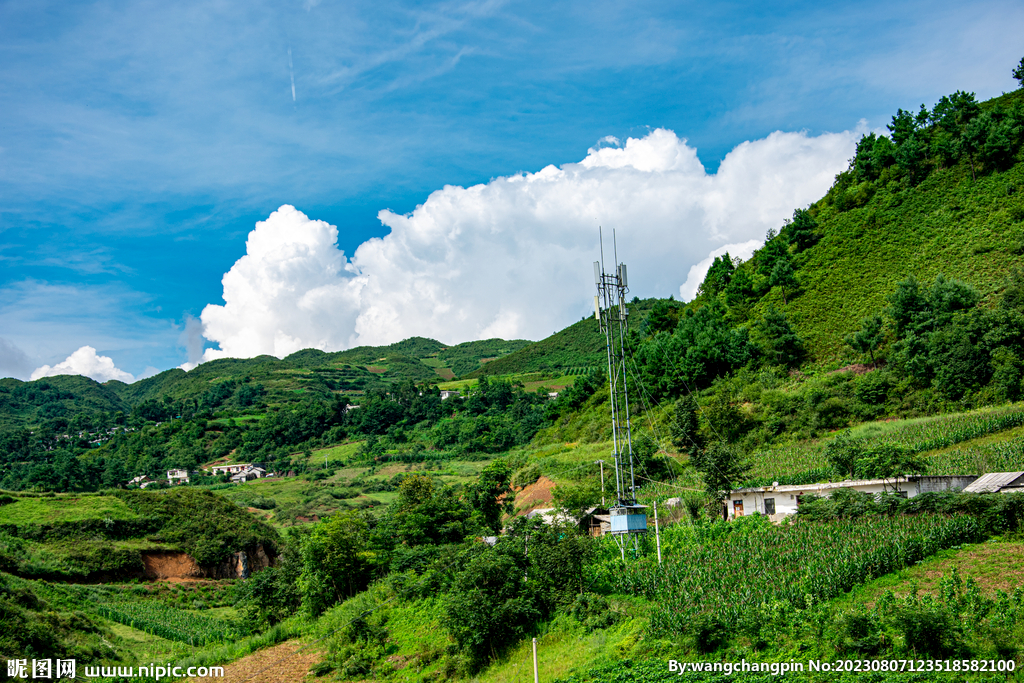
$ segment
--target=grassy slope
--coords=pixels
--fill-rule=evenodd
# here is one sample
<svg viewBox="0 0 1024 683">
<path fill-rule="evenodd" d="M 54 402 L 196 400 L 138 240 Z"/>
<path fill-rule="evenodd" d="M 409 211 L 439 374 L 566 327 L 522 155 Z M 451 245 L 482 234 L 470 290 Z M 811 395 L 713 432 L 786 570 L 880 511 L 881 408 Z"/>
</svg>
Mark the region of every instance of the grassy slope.
<svg viewBox="0 0 1024 683">
<path fill-rule="evenodd" d="M 549 337 L 487 364 L 478 370 L 469 374 L 470 377 L 517 374 L 555 369 L 586 368 L 598 369 L 605 364 L 605 351 L 603 338 L 598 331 L 597 322 L 592 319 L 586 319 L 573 324 Z"/>
<path fill-rule="evenodd" d="M 110 496 L 94 495 L 63 495 L 59 496 L 33 498 L 19 497 L 12 503 L 0 507 L 0 524 L 36 524 L 80 521 L 90 519 L 137 519 L 139 514 L 121 500 Z"/>
<path fill-rule="evenodd" d="M 982 174 L 974 181 L 967 163 L 933 172 L 918 187 L 906 188 L 895 182 L 877 189 L 873 197 L 861 207 L 835 214 L 828 196 L 811 207 L 817 210 L 823 236 L 818 244 L 797 257 L 795 264 L 802 291 L 785 306 L 777 289 L 760 304 L 762 309 L 769 303 L 786 312 L 818 361 L 835 362 L 844 355 L 843 337 L 858 328 L 860 319 L 881 310 L 898 282 L 912 275 L 922 282 L 931 282 L 939 274 L 966 281 L 988 297 L 1000 289 L 1011 269 L 1024 264 L 1024 162 L 1019 162 L 1007 171 Z M 1015 98 L 1024 100 L 1024 90 L 998 98 L 1006 104 Z"/>
<path fill-rule="evenodd" d="M 87 577 L 98 572 L 128 573 L 141 568 L 140 551 L 155 548 L 184 550 L 205 564 L 221 562 L 227 554 L 261 543 L 271 553 L 279 539 L 276 533 L 262 518 L 253 516 L 224 498 L 203 490 L 178 488 L 167 491 L 138 491 L 120 492 L 115 496 L 100 494 L 63 494 L 44 496 L 17 494 L 14 501 L 0 507 L 0 523 L 6 527 L 0 534 L 0 560 L 8 571 L 33 576 Z"/>
</svg>

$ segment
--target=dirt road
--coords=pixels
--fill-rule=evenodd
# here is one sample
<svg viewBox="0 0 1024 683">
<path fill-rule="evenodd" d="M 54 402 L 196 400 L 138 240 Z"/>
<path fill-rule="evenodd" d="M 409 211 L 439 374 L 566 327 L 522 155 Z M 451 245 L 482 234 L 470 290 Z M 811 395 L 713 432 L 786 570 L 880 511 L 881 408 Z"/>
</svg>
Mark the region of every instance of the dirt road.
<svg viewBox="0 0 1024 683">
<path fill-rule="evenodd" d="M 223 678 L 189 678 L 187 683 L 300 683 L 309 672 L 309 669 L 321 659 L 323 653 L 314 647 L 297 652 L 303 645 L 299 640 L 291 640 L 269 648 L 253 653 L 225 666 L 225 674 Z"/>
</svg>

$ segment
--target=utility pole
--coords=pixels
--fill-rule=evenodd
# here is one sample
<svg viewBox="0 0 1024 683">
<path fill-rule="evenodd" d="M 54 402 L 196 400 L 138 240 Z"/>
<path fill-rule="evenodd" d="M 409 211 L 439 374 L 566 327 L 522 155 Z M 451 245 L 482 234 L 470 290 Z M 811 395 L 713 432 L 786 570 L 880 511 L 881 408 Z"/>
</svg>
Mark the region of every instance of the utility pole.
<svg viewBox="0 0 1024 683">
<path fill-rule="evenodd" d="M 602 498 L 602 507 L 605 506 L 605 493 L 604 482 L 603 465 L 606 461 L 600 460 L 594 462 L 600 465 L 601 486 Z"/>
</svg>

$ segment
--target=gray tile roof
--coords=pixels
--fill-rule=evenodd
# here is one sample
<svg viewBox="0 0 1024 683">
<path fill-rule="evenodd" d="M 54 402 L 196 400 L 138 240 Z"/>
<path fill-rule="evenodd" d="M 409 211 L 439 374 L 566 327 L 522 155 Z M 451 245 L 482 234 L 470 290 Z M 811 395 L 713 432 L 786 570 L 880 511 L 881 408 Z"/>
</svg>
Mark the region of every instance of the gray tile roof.
<svg viewBox="0 0 1024 683">
<path fill-rule="evenodd" d="M 999 492 L 1002 488 L 1023 483 L 1016 480 L 1024 478 L 1024 472 L 997 472 L 983 475 L 970 485 L 963 489 L 964 492 L 969 493 Z"/>
</svg>

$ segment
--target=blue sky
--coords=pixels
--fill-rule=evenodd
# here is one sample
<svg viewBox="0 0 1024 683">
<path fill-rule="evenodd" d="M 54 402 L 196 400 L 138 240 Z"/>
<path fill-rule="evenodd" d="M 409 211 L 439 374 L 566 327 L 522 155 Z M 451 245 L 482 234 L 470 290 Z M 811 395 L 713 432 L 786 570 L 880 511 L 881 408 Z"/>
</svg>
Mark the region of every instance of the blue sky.
<svg viewBox="0 0 1024 683">
<path fill-rule="evenodd" d="M 745 3 L 501 2 L 226 2 L 0 2 L 0 374 L 25 377 L 39 365 L 56 363 L 87 344 L 134 376 L 186 362 L 185 320 L 222 301 L 221 277 L 246 253 L 246 235 L 283 204 L 337 227 L 337 246 L 349 256 L 368 239 L 389 234 L 378 213 L 408 214 L 446 185 L 467 187 L 511 175 L 579 162 L 606 136 L 641 138 L 661 127 L 686 140 L 710 174 L 735 146 L 780 130 L 808 135 L 883 127 L 897 107 L 914 108 L 960 88 L 986 99 L 1016 86 L 1009 73 L 1024 53 L 1024 9 L 1016 2 L 851 3 L 840 7 L 818 2 Z M 671 287 L 653 280 L 642 296 L 673 294 L 697 258 L 689 254 Z"/>
</svg>

